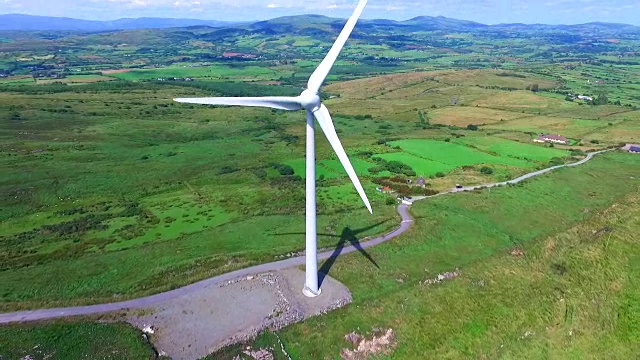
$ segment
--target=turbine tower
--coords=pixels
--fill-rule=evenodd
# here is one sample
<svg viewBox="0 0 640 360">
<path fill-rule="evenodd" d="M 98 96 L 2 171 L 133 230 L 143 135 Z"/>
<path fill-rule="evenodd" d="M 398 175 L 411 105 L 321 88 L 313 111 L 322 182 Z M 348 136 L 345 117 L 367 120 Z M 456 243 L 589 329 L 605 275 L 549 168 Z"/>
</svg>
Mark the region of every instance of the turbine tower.
<svg viewBox="0 0 640 360">
<path fill-rule="evenodd" d="M 360 182 L 338 137 L 328 110 L 321 102 L 319 94 L 320 89 L 356 24 L 368 0 L 360 0 L 356 8 L 326 56 L 309 78 L 306 90 L 296 97 L 218 97 L 196 98 L 176 98 L 175 101 L 183 103 L 214 105 L 264 107 L 291 111 L 306 110 L 306 243 L 306 275 L 303 293 L 310 298 L 320 295 L 318 284 L 317 247 L 316 208 L 315 144 L 315 123 L 316 119 L 347 173 L 368 210 L 372 213 L 371 206 Z"/>
</svg>

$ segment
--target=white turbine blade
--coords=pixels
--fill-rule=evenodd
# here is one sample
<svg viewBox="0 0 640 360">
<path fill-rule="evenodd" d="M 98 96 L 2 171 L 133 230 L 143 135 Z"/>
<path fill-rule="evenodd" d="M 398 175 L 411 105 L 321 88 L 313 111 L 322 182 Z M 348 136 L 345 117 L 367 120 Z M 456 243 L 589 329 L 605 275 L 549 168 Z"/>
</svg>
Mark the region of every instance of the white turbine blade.
<svg viewBox="0 0 640 360">
<path fill-rule="evenodd" d="M 285 110 L 299 110 L 303 108 L 297 97 L 205 97 L 203 98 L 177 98 L 173 100 L 182 103 L 186 103 L 210 105 L 242 106 L 257 107 L 264 107 Z"/>
<path fill-rule="evenodd" d="M 329 112 L 327 108 L 322 104 L 319 109 L 314 112 L 314 115 L 318 121 L 324 133 L 334 150 L 361 198 L 370 213 L 372 213 L 372 209 L 368 199 L 353 167 L 350 162 L 348 157 L 338 137 Z"/>
<path fill-rule="evenodd" d="M 328 75 L 332 67 L 341 51 L 354 28 L 363 10 L 367 3 L 367 0 L 360 0 L 352 15 L 348 20 L 333 46 L 321 63 L 311 76 L 308 82 L 308 89 L 310 89 L 317 93 Z"/>
</svg>

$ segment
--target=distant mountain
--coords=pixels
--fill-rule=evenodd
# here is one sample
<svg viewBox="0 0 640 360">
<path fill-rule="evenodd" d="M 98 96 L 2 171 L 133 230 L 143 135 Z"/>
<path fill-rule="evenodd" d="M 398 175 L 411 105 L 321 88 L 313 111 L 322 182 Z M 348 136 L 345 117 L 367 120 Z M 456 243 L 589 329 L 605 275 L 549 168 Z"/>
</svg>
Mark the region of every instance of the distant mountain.
<svg viewBox="0 0 640 360">
<path fill-rule="evenodd" d="M 96 21 L 57 17 L 36 16 L 19 14 L 9 14 L 5 15 L 0 15 L 0 30 L 44 31 L 50 30 L 51 31 L 70 30 L 77 31 L 106 31 L 161 28 L 187 27 L 194 26 L 222 27 L 232 25 L 233 23 L 220 21 L 189 19 L 151 18 L 127 18 L 110 21 Z"/>
<path fill-rule="evenodd" d="M 441 16 L 434 17 L 428 16 L 419 16 L 406 21 L 399 22 L 400 24 L 414 26 L 427 30 L 432 30 L 449 29 L 453 30 L 458 29 L 466 29 L 471 30 L 490 27 L 487 25 L 471 21 L 461 20 L 449 18 Z"/>
<path fill-rule="evenodd" d="M 93 32 L 123 30 L 159 29 L 174 28 L 189 28 L 193 29 L 210 27 L 223 28 L 210 35 L 211 39 L 222 39 L 228 35 L 253 34 L 273 35 L 278 34 L 291 34 L 313 36 L 331 35 L 340 31 L 346 20 L 319 15 L 303 15 L 280 17 L 269 20 L 250 23 L 237 23 L 208 20 L 157 18 L 128 18 L 111 21 L 95 21 L 67 18 L 36 16 L 16 14 L 0 15 L 0 30 L 63 31 L 78 31 Z M 444 17 L 419 16 L 405 21 L 400 21 L 381 19 L 361 19 L 353 37 L 359 37 L 358 32 L 367 33 L 381 31 L 398 31 L 406 34 L 417 31 L 471 32 L 480 31 L 531 33 L 559 32 L 566 31 L 576 36 L 585 33 L 612 36 L 619 34 L 640 34 L 640 27 L 624 24 L 594 22 L 585 24 L 569 25 L 522 24 L 517 23 L 509 24 L 488 25 L 475 22 Z"/>
</svg>

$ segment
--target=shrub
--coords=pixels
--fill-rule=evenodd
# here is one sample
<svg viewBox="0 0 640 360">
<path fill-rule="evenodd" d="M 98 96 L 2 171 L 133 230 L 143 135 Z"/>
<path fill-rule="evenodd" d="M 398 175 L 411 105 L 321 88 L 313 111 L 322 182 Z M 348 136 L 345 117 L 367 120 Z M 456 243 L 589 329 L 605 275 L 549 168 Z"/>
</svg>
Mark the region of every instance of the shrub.
<svg viewBox="0 0 640 360">
<path fill-rule="evenodd" d="M 467 130 L 476 131 L 479 129 L 477 125 L 471 124 L 469 124 L 466 128 Z"/>
<path fill-rule="evenodd" d="M 493 174 L 494 170 L 492 168 L 485 166 L 480 169 L 480 172 L 486 175 L 490 175 Z"/>
<path fill-rule="evenodd" d="M 255 170 L 254 173 L 259 179 L 265 179 L 267 177 L 267 173 L 265 169 L 260 168 Z"/>
<path fill-rule="evenodd" d="M 445 174 L 442 172 L 438 172 L 434 175 L 439 178 L 445 177 Z"/>
<path fill-rule="evenodd" d="M 394 205 L 396 204 L 396 200 L 394 198 L 390 197 L 388 197 L 385 201 L 386 204 L 389 205 Z"/>
<path fill-rule="evenodd" d="M 273 164 L 272 167 L 278 171 L 282 176 L 290 176 L 294 175 L 294 169 L 289 166 L 284 164 L 280 164 L 276 163 L 278 164 Z"/>
<path fill-rule="evenodd" d="M 224 166 L 218 170 L 218 175 L 220 175 L 232 173 L 239 171 L 239 169 L 235 167 L 231 166 Z"/>
</svg>

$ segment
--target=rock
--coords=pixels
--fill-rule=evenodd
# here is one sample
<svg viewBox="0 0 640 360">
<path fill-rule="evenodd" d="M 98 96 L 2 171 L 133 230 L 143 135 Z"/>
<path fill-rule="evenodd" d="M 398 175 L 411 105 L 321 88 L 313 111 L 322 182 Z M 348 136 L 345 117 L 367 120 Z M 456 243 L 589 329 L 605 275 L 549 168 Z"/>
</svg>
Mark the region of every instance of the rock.
<svg viewBox="0 0 640 360">
<path fill-rule="evenodd" d="M 340 354 L 343 360 L 352 360 L 367 359 L 378 354 L 389 354 L 392 349 L 396 346 L 395 335 L 392 329 L 387 329 L 386 331 L 382 331 L 382 335 L 378 336 L 373 336 L 371 340 L 363 339 L 360 340 L 356 348 L 352 350 L 348 349 L 342 349 L 341 354 Z"/>
<path fill-rule="evenodd" d="M 148 326 L 143 327 L 142 331 L 146 334 L 153 334 L 155 333 L 155 329 L 150 325 L 146 325 Z"/>
<path fill-rule="evenodd" d="M 248 350 L 243 352 L 244 354 L 252 357 L 253 359 L 258 360 L 274 360 L 274 356 L 271 352 L 266 349 L 261 349 L 254 351 Z"/>
<path fill-rule="evenodd" d="M 515 248 L 511 250 L 510 253 L 513 256 L 523 256 L 524 254 L 525 253 L 521 250 L 523 249 Z"/>
<path fill-rule="evenodd" d="M 358 342 L 363 339 L 363 337 L 354 331 L 348 334 L 344 337 L 346 341 L 352 343 L 353 345 L 357 345 Z"/>
</svg>

